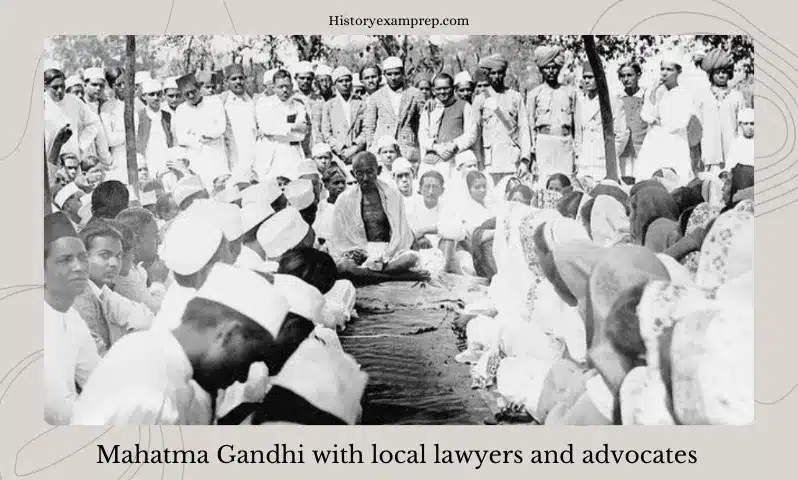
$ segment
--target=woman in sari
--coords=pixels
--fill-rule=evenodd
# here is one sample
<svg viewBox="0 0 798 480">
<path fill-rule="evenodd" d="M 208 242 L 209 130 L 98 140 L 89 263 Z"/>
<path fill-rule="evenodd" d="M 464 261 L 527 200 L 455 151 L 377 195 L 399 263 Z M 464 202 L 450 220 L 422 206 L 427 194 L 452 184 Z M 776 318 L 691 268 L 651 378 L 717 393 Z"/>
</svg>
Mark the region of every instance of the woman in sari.
<svg viewBox="0 0 798 480">
<path fill-rule="evenodd" d="M 670 194 L 663 188 L 644 188 L 635 193 L 631 199 L 631 207 L 630 222 L 632 239 L 636 244 L 646 246 L 653 249 L 658 253 L 664 250 L 679 232 L 678 220 L 679 216 L 678 207 Z M 651 228 L 655 222 L 659 222 L 655 228 Z"/>
<path fill-rule="evenodd" d="M 592 208 L 590 209 L 589 228 L 590 235 L 594 243 L 600 246 L 609 247 L 623 243 L 631 242 L 630 223 L 626 209 L 623 204 L 610 195 L 598 195 L 593 201 Z"/>
</svg>

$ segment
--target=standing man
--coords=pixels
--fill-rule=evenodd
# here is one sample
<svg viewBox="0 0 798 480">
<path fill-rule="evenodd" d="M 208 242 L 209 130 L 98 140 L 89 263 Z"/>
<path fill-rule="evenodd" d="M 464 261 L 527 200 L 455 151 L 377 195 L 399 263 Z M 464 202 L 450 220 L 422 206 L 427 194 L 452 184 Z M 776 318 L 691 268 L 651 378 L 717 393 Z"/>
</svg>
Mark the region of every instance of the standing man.
<svg viewBox="0 0 798 480">
<path fill-rule="evenodd" d="M 304 104 L 293 96 L 293 85 L 290 74 L 285 70 L 278 70 L 274 76 L 274 87 L 275 95 L 261 98 L 255 108 L 260 137 L 258 144 L 254 170 L 260 182 L 277 172 L 289 172 L 296 168 L 305 156 L 302 146 L 304 141 L 310 133 L 310 119 Z"/>
<path fill-rule="evenodd" d="M 544 83 L 530 91 L 527 97 L 528 124 L 530 128 L 532 151 L 538 171 L 539 179 L 543 181 L 555 173 L 572 174 L 574 170 L 574 112 L 576 101 L 576 88 L 559 84 L 558 77 L 565 61 L 565 57 L 561 48 L 556 46 L 540 46 L 534 51 L 535 62 L 542 74 Z"/>
<path fill-rule="evenodd" d="M 745 99 L 741 91 L 729 88 L 729 81 L 734 77 L 734 59 L 729 52 L 716 48 L 707 53 L 701 63 L 701 67 L 707 74 L 711 84 L 710 89 L 712 95 L 708 99 L 706 108 L 710 110 L 702 122 L 703 131 L 702 142 L 702 151 L 706 170 L 717 173 L 724 168 L 732 143 L 738 135 L 738 115 L 746 106 Z"/>
<path fill-rule="evenodd" d="M 362 67 L 360 73 L 360 81 L 363 83 L 364 91 L 363 99 L 365 100 L 377 91 L 382 87 L 381 81 L 382 79 L 382 71 L 378 65 L 367 65 Z"/>
<path fill-rule="evenodd" d="M 309 124 L 310 128 L 309 133 L 302 141 L 303 157 L 309 157 L 312 152 L 312 147 L 316 142 L 313 134 L 321 128 L 313 124 L 314 120 L 321 121 L 321 111 L 324 99 L 312 89 L 315 78 L 312 63 L 305 61 L 300 61 L 294 68 L 294 75 L 297 91 L 293 93 L 293 97 L 304 105 L 304 107 L 309 116 Z"/>
<path fill-rule="evenodd" d="M 425 102 L 423 95 L 418 89 L 406 86 L 405 72 L 402 60 L 396 57 L 389 57 L 383 63 L 383 69 L 387 84 L 369 97 L 364 118 L 364 129 L 368 149 L 376 152 L 375 142 L 386 135 L 397 139 L 402 156 L 416 166 L 419 162 L 420 156 L 417 134 L 422 110 Z"/>
<path fill-rule="evenodd" d="M 419 169 L 419 176 L 423 175 L 427 170 L 434 169 L 438 170 L 445 179 L 450 178 L 455 155 L 461 152 L 472 148 L 477 136 L 477 121 L 472 106 L 466 101 L 454 96 L 454 81 L 447 73 L 437 74 L 433 81 L 433 91 L 435 98 L 432 108 L 425 108 L 421 115 L 419 133 L 419 141 L 422 152 L 422 163 Z"/>
<path fill-rule="evenodd" d="M 66 93 L 70 93 L 78 97 L 79 99 L 84 100 L 84 91 L 85 93 L 83 83 L 78 75 L 72 75 L 66 79 L 65 83 Z"/>
<path fill-rule="evenodd" d="M 84 72 L 85 103 L 100 122 L 101 125 L 101 110 L 106 101 L 104 97 L 106 82 L 104 69 L 100 68 L 87 68 Z M 113 160 L 110 154 L 110 150 L 105 129 L 101 127 L 98 132 L 90 149 L 85 153 L 88 155 L 94 155 L 98 157 L 104 165 L 108 166 L 112 164 Z"/>
<path fill-rule="evenodd" d="M 620 176 L 635 177 L 635 163 L 648 129 L 648 124 L 639 116 L 645 100 L 645 91 L 639 85 L 639 81 L 642 75 L 642 70 L 639 64 L 632 60 L 621 65 L 618 71 L 618 76 L 624 88 L 617 97 L 621 110 L 620 114 L 625 116 L 626 128 L 616 139 L 616 152 L 619 157 Z"/>
<path fill-rule="evenodd" d="M 44 217 L 44 327 L 43 332 L 44 350 L 44 417 L 46 422 L 52 425 L 68 425 L 72 417 L 73 406 L 78 398 L 77 387 L 83 387 L 100 359 L 94 342 L 87 326 L 73 306 L 75 298 L 88 288 L 88 257 L 84 246 L 73 225 L 62 212 L 57 212 Z"/>
<path fill-rule="evenodd" d="M 220 99 L 215 96 L 203 96 L 200 92 L 200 84 L 192 73 L 178 78 L 177 83 L 184 96 L 186 101 L 179 106 L 174 120 L 177 143 L 187 149 L 191 169 L 198 174 L 205 188 L 209 191 L 213 190 L 215 180 L 230 173 L 224 142 L 224 134 L 227 124 L 225 111 Z"/>
<path fill-rule="evenodd" d="M 328 144 L 335 155 L 346 164 L 351 164 L 354 155 L 365 150 L 366 142 L 363 130 L 363 117 L 365 110 L 365 103 L 361 100 L 354 98 L 352 88 L 352 74 L 347 67 L 338 67 L 332 72 L 337 92 L 332 98 L 326 101 L 323 108 L 321 133 L 324 143 Z"/>
<path fill-rule="evenodd" d="M 219 94 L 227 115 L 227 125 L 225 135 L 225 141 L 230 167 L 233 172 L 246 176 L 250 173 L 255 161 L 256 141 L 257 129 L 255 111 L 255 103 L 245 88 L 245 76 L 243 66 L 239 64 L 231 64 L 225 68 L 225 75 L 227 82 L 228 90 Z"/>
<path fill-rule="evenodd" d="M 529 128 L 524 110 L 523 99 L 518 91 L 506 87 L 504 82 L 508 63 L 503 56 L 496 54 L 481 60 L 479 67 L 486 71 L 490 85 L 474 98 L 473 106 L 481 124 L 484 165 L 487 171 L 491 173 L 495 184 L 504 176 L 515 173 L 519 161 L 530 158 L 530 147 Z"/>
<path fill-rule="evenodd" d="M 144 108 L 145 104 L 143 97 L 142 88 L 141 88 L 145 81 L 152 79 L 151 75 L 149 71 L 139 71 L 135 73 L 134 80 L 136 90 L 135 95 L 134 102 L 135 106 L 134 110 L 138 111 Z"/>
<path fill-rule="evenodd" d="M 146 107 L 138 112 L 138 122 L 136 139 L 137 145 L 137 152 L 144 155 L 150 175 L 154 178 L 159 178 L 169 172 L 167 161 L 170 156 L 170 149 L 175 145 L 172 124 L 172 115 L 161 108 L 162 88 L 159 81 L 150 79 L 144 82 L 142 86 L 142 92 Z"/>
</svg>

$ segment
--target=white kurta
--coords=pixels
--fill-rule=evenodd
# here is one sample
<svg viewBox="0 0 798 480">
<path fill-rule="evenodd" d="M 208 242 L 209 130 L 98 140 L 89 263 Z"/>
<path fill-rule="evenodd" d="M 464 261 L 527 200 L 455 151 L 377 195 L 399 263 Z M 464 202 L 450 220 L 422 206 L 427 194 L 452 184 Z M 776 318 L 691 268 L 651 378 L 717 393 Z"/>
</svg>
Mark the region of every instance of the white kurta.
<svg viewBox="0 0 798 480">
<path fill-rule="evenodd" d="M 261 97 L 255 107 L 259 132 L 262 136 L 257 143 L 257 151 L 254 170 L 258 178 L 262 179 L 285 172 L 292 172 L 305 157 L 301 143 L 308 134 L 310 130 L 307 111 L 300 101 L 293 99 L 282 102 L 277 96 Z M 287 118 L 291 115 L 296 115 L 295 123 L 288 123 Z"/>
<path fill-rule="evenodd" d="M 255 112 L 255 102 L 246 92 L 243 97 L 228 91 L 223 101 L 228 121 L 227 129 L 225 134 L 231 168 L 236 171 L 245 172 L 254 165 L 256 153 L 256 146 L 257 128 Z"/>
<path fill-rule="evenodd" d="M 650 179 L 656 170 L 665 167 L 670 167 L 674 169 L 683 183 L 689 182 L 693 177 L 692 165 L 687 135 L 687 128 L 690 118 L 694 114 L 695 106 L 691 93 L 684 87 L 677 86 L 670 90 L 661 88 L 657 94 L 659 99 L 652 103 L 647 97 L 641 112 L 641 118 L 651 125 L 642 146 L 635 170 L 635 177 L 639 180 Z"/>
<path fill-rule="evenodd" d="M 162 111 L 154 112 L 147 107 L 146 112 L 150 119 L 150 129 L 148 141 L 144 152 L 138 152 L 144 154 L 151 177 L 155 177 L 168 172 L 166 165 L 166 161 L 170 154 L 166 136 L 162 123 Z"/>
<path fill-rule="evenodd" d="M 132 333 L 118 341 L 94 371 L 75 406 L 72 421 L 72 425 L 179 424 L 209 424 L 212 418 L 211 397 L 192 380 L 193 369 L 183 349 L 171 332 L 159 330 Z"/>
<path fill-rule="evenodd" d="M 48 95 L 44 95 L 44 105 L 45 139 L 46 153 L 49 154 L 56 136 L 60 129 L 67 124 L 70 124 L 73 133 L 69 140 L 61 149 L 61 153 L 73 153 L 81 158 L 89 152 L 93 147 L 95 139 L 103 127 L 99 119 L 82 101 L 72 94 L 66 94 L 61 102 L 56 102 Z"/>
<path fill-rule="evenodd" d="M 44 411 L 45 421 L 52 425 L 66 425 L 70 423 L 74 404 L 78 398 L 76 383 L 81 386 L 85 385 L 90 375 L 100 360 L 94 341 L 86 324 L 76 311 L 70 307 L 65 313 L 59 312 L 44 302 Z"/>
<path fill-rule="evenodd" d="M 206 96 L 196 107 L 185 101 L 178 107 L 174 120 L 175 124 L 174 128 L 178 144 L 187 148 L 190 162 L 190 167 L 201 179 L 206 189 L 213 190 L 213 180 L 230 172 L 224 141 L 224 135 L 226 128 L 226 113 L 220 99 L 216 96 Z"/>
</svg>

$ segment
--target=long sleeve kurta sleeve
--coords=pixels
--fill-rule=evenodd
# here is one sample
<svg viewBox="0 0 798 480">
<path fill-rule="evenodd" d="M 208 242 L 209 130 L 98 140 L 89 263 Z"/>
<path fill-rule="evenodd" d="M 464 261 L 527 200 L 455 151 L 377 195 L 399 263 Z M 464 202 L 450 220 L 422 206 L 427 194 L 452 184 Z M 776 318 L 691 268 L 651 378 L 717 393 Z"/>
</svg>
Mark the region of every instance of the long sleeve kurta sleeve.
<svg viewBox="0 0 798 480">
<path fill-rule="evenodd" d="M 331 111 L 333 107 L 333 102 L 325 102 L 322 108 L 321 133 L 323 142 L 328 144 L 335 155 L 340 157 L 344 147 L 343 143 L 337 140 L 333 132 L 331 115 Z"/>
</svg>

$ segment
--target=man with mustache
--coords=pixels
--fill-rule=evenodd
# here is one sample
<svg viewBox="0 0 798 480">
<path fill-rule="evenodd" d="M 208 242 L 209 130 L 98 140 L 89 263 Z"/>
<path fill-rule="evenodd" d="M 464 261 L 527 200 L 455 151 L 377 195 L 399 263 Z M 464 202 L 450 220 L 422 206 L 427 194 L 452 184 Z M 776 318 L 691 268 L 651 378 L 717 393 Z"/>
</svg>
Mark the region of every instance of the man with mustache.
<svg viewBox="0 0 798 480">
<path fill-rule="evenodd" d="M 225 76 L 227 83 L 228 91 L 222 92 L 219 96 L 224 106 L 227 116 L 227 126 L 225 134 L 225 142 L 231 169 L 245 176 L 252 171 L 255 158 L 255 150 L 257 130 L 255 111 L 255 104 L 252 98 L 245 88 L 246 78 L 242 64 L 230 64 L 225 69 Z"/>
</svg>

